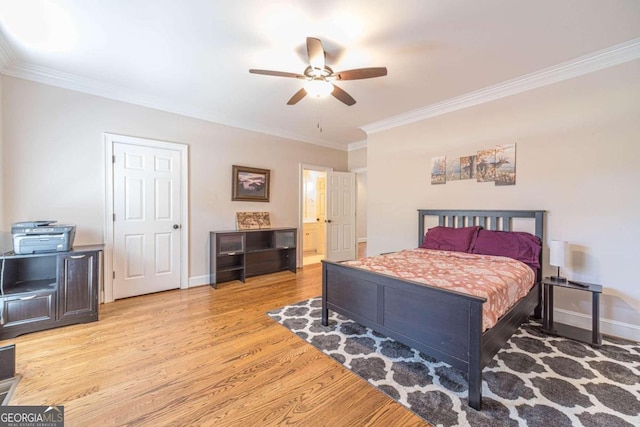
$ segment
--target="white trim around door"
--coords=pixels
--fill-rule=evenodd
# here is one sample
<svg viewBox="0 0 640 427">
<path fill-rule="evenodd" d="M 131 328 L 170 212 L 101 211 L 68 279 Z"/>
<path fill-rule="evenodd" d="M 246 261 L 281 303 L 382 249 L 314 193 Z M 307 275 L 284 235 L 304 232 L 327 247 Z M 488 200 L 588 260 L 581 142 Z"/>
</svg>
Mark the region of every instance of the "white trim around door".
<svg viewBox="0 0 640 427">
<path fill-rule="evenodd" d="M 118 143 L 135 145 L 156 148 L 162 148 L 181 152 L 181 188 L 180 213 L 182 218 L 180 231 L 181 235 L 180 253 L 181 257 L 180 270 L 180 288 L 185 289 L 189 287 L 188 273 L 189 259 L 189 247 L 188 176 L 188 146 L 184 144 L 154 140 L 108 133 L 103 134 L 105 149 L 105 173 L 104 180 L 105 184 L 104 251 L 104 287 L 101 297 L 102 303 L 114 302 L 113 283 L 113 264 L 114 230 L 113 222 L 114 206 L 113 168 L 114 144 Z"/>
</svg>

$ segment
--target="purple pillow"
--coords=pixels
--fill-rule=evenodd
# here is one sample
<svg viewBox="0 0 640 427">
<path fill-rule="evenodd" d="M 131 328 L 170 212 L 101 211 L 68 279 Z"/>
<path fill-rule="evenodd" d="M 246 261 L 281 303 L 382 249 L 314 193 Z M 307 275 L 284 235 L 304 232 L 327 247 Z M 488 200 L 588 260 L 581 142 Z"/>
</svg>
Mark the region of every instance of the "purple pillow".
<svg viewBox="0 0 640 427">
<path fill-rule="evenodd" d="M 473 244 L 481 227 L 477 226 L 456 228 L 448 227 L 438 226 L 428 230 L 424 238 L 421 248 L 449 251 L 468 252 Z"/>
<path fill-rule="evenodd" d="M 539 256 L 541 248 L 541 244 L 539 238 L 529 233 L 521 232 L 492 231 L 483 229 L 479 231 L 476 239 L 469 252 L 476 254 L 492 255 L 509 257 L 525 263 L 534 269 L 540 268 L 540 263 Z"/>
</svg>

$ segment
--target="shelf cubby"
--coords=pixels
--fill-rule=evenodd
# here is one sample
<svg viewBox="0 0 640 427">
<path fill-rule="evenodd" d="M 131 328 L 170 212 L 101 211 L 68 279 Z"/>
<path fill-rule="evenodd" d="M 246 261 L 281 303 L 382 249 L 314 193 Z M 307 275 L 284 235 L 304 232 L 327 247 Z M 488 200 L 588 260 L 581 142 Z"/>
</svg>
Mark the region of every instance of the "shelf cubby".
<svg viewBox="0 0 640 427">
<path fill-rule="evenodd" d="M 235 280 L 244 282 L 246 277 L 251 277 L 286 270 L 296 272 L 297 262 L 296 254 L 297 228 L 276 228 L 270 229 L 231 231 L 220 231 L 210 232 L 210 285 L 216 289 L 218 283 Z"/>
</svg>

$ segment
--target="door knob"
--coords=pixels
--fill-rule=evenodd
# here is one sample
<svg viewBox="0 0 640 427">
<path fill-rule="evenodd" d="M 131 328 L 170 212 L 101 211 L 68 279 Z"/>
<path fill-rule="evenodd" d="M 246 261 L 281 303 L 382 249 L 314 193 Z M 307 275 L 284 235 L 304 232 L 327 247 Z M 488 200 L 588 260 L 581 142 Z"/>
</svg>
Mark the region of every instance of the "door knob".
<svg viewBox="0 0 640 427">
<path fill-rule="evenodd" d="M 174 224 L 173 227 L 173 229 L 179 229 L 180 227 L 180 225 L 176 224 Z"/>
<path fill-rule="evenodd" d="M 329 219 L 325 220 L 326 223 L 330 223 L 333 222 Z"/>
</svg>

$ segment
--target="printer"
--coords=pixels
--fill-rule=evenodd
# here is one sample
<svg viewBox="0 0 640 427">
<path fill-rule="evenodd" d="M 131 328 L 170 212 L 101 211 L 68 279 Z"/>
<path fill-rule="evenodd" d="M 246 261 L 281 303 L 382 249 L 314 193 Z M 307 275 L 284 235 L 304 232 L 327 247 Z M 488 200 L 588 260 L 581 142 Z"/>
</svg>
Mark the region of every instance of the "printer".
<svg viewBox="0 0 640 427">
<path fill-rule="evenodd" d="M 15 254 L 30 254 L 48 252 L 55 252 L 68 251 L 72 248 L 75 235 L 75 225 L 65 225 L 57 224 L 57 221 L 47 221 L 18 222 L 13 224 L 11 231 L 13 239 L 13 246 Z"/>
</svg>

